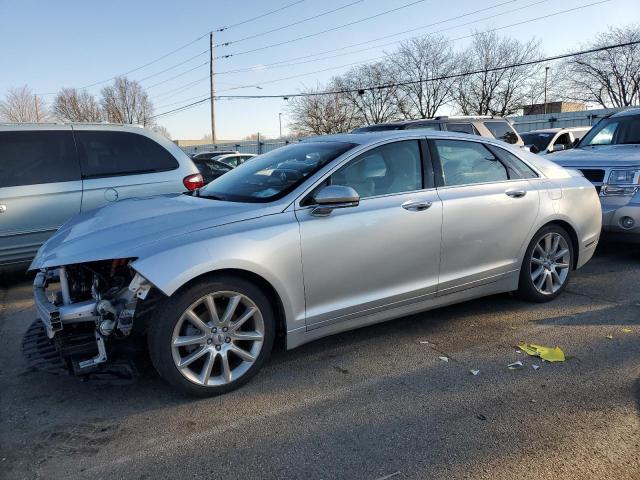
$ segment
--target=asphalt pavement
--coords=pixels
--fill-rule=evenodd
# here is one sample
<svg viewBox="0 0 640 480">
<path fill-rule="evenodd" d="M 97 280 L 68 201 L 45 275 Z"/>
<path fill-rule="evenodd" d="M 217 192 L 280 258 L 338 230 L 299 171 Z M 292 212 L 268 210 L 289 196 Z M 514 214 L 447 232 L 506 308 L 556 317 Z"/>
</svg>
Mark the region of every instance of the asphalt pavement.
<svg viewBox="0 0 640 480">
<path fill-rule="evenodd" d="M 574 275 L 566 292 L 556 301 L 542 305 L 523 302 L 511 295 L 499 295 L 437 310 L 326 338 L 288 352 L 278 348 L 262 372 L 242 389 L 213 399 L 195 400 L 173 392 L 150 369 L 135 383 L 120 385 L 93 383 L 29 370 L 20 355 L 20 340 L 35 315 L 29 281 L 19 274 L 4 279 L 0 291 L 0 477 L 9 479 L 30 478 L 152 479 L 167 478 L 250 479 L 517 479 L 521 478 L 604 479 L 640 479 L 640 246 L 601 245 L 594 259 Z M 550 364 L 517 352 L 513 346 L 522 341 L 563 348 L 567 361 Z M 506 365 L 521 360 L 525 368 L 511 371 Z"/>
</svg>

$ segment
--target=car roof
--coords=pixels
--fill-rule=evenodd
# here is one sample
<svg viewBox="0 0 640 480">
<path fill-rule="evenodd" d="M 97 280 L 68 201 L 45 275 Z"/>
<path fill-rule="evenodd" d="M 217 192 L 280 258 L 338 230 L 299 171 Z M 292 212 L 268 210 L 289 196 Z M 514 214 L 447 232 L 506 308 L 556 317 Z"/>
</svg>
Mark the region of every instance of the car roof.
<svg viewBox="0 0 640 480">
<path fill-rule="evenodd" d="M 301 142 L 340 142 L 351 143 L 359 145 L 364 145 L 376 143 L 382 140 L 402 139 L 425 138 L 457 138 L 478 141 L 500 145 L 509 145 L 504 142 L 492 138 L 455 132 L 417 129 L 411 129 L 409 130 L 389 130 L 369 132 L 346 133 L 312 137 L 302 139 Z"/>
<path fill-rule="evenodd" d="M 508 120 L 502 117 L 486 116 L 436 116 L 438 117 L 420 119 L 406 120 L 389 122 L 377 123 L 379 124 L 364 125 L 357 128 L 362 128 L 384 126 L 397 126 L 401 127 L 416 124 L 430 123 L 447 122 L 451 122 L 476 121 L 480 120 L 485 121 L 503 121 L 508 122 Z"/>
<path fill-rule="evenodd" d="M 629 108 L 631 109 L 624 110 L 611 115 L 611 117 L 624 117 L 629 116 L 640 115 L 640 108 Z"/>
</svg>

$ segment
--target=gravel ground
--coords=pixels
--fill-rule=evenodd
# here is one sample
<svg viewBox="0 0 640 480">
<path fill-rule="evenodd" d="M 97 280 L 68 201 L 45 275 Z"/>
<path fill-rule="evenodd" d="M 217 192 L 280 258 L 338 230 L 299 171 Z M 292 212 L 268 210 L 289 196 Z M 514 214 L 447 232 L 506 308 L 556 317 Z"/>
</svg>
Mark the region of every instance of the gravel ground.
<svg viewBox="0 0 640 480">
<path fill-rule="evenodd" d="M 302 478 L 317 479 L 442 478 L 452 479 L 575 478 L 640 479 L 640 246 L 602 245 L 595 258 L 575 274 L 567 291 L 557 301 L 542 305 L 527 304 L 509 295 L 500 295 L 405 318 L 318 341 L 289 352 L 275 351 L 269 364 L 246 387 L 216 399 L 192 400 L 171 391 L 151 370 L 131 385 L 101 385 L 29 371 L 20 355 L 20 338 L 35 317 L 28 280 L 16 275 L 0 286 L 0 478 L 130 478 Z M 520 340 L 563 348 L 568 358 L 565 363 L 540 363 L 511 347 Z M 519 359 L 526 364 L 523 370 L 508 370 L 506 365 Z M 480 369 L 478 376 L 470 375 L 469 369 Z"/>
</svg>

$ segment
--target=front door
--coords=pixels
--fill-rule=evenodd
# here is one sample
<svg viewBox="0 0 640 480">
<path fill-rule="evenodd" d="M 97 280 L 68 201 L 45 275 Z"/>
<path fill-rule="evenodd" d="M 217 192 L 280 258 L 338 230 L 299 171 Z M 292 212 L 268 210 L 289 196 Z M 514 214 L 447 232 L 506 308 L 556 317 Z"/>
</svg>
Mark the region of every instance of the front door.
<svg viewBox="0 0 640 480">
<path fill-rule="evenodd" d="M 40 245 L 73 215 L 79 213 L 82 195 L 82 185 L 78 160 L 70 128 L 61 126 L 46 130 L 20 130 L 0 132 L 0 266 L 22 263 L 31 260 L 35 255 Z"/>
<path fill-rule="evenodd" d="M 431 178 L 424 173 L 420 142 L 416 140 L 405 140 L 376 147 L 360 155 L 338 170 L 327 179 L 328 184 L 352 186 L 361 197 L 358 206 L 332 210 L 330 215 L 323 217 L 313 216 L 311 207 L 298 209 L 296 213 L 300 226 L 302 258 L 308 328 L 312 328 L 350 319 L 391 305 L 398 306 L 423 301 L 434 295 L 437 289 L 440 250 L 441 204 L 434 189 L 430 187 Z"/>
</svg>

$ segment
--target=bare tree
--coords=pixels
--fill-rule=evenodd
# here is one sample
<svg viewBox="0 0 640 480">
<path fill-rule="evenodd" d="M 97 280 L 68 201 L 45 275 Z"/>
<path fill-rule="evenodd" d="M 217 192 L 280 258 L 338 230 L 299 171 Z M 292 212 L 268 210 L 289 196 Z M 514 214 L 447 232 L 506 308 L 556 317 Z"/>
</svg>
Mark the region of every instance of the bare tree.
<svg viewBox="0 0 640 480">
<path fill-rule="evenodd" d="M 408 82 L 412 83 L 398 87 L 398 106 L 405 118 L 430 118 L 435 116 L 440 108 L 451 100 L 453 89 L 456 83 L 456 79 L 437 79 L 453 74 L 456 70 L 457 60 L 450 41 L 443 36 L 415 38 L 401 44 L 398 50 L 387 56 L 387 60 L 392 68 L 396 83 Z"/>
<path fill-rule="evenodd" d="M 35 95 L 28 86 L 9 88 L 3 101 L 0 101 L 0 119 L 10 122 L 37 122 L 46 121 L 48 117 L 45 103 L 42 98 Z"/>
<path fill-rule="evenodd" d="M 526 103 L 531 90 L 530 84 L 534 75 L 535 65 L 516 66 L 505 68 L 500 68 L 533 60 L 540 57 L 539 41 L 533 40 L 525 43 L 506 37 L 500 37 L 494 32 L 481 32 L 474 35 L 473 44 L 461 55 L 459 63 L 462 72 L 481 71 L 481 73 L 460 77 L 454 93 L 457 106 L 465 114 L 488 115 L 509 115 Z"/>
<path fill-rule="evenodd" d="M 134 80 L 130 80 L 125 77 L 117 77 L 112 85 L 102 88 L 102 95 L 101 104 L 107 120 L 114 123 L 137 124 L 145 126 L 152 126 L 154 122 L 152 117 L 153 113 L 153 106 L 147 94 L 138 82 Z"/>
<path fill-rule="evenodd" d="M 153 131 L 161 135 L 170 140 L 172 139 L 171 135 L 167 128 L 161 125 L 156 125 L 152 127 L 152 131 Z"/>
<path fill-rule="evenodd" d="M 595 102 L 604 107 L 619 107 L 628 106 L 640 103 L 640 45 L 636 44 L 568 58 L 564 65 L 567 70 L 568 82 L 568 98 L 589 102 Z M 606 32 L 597 36 L 594 42 L 584 48 L 593 49 L 615 44 L 640 41 L 640 25 L 630 25 L 625 27 L 611 28 Z"/>
<path fill-rule="evenodd" d="M 99 104 L 93 96 L 85 91 L 79 91 L 74 88 L 62 88 L 58 93 L 55 98 L 52 109 L 55 116 L 63 121 L 80 122 L 97 122 L 103 120 L 103 114 Z"/>
<path fill-rule="evenodd" d="M 354 109 L 351 103 L 341 94 L 327 94 L 325 95 L 314 95 L 295 97 L 290 100 L 289 108 L 291 120 L 289 125 L 293 135 L 298 136 L 330 134 L 348 132 L 357 126 Z M 318 93 L 324 91 L 334 91 L 338 89 L 337 82 L 334 78 L 327 86 L 323 87 L 319 85 L 314 89 L 305 89 L 305 93 Z"/>
<path fill-rule="evenodd" d="M 383 62 L 371 63 L 355 67 L 336 79 L 336 87 L 340 90 L 345 91 L 344 96 L 351 104 L 355 111 L 355 116 L 360 124 L 373 124 L 397 120 L 403 118 L 403 113 L 398 101 L 398 91 L 396 87 L 376 88 L 380 86 L 394 85 L 395 81 L 392 70 L 388 64 Z"/>
</svg>

